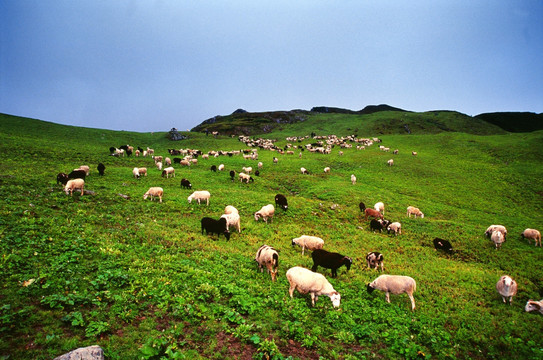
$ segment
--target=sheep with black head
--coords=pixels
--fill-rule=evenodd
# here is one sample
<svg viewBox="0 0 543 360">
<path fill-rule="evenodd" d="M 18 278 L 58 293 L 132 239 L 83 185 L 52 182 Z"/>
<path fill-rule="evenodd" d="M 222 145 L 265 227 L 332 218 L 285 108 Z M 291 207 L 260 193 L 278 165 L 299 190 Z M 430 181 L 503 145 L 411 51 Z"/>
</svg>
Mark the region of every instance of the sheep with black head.
<svg viewBox="0 0 543 360">
<path fill-rule="evenodd" d="M 227 229 L 227 220 L 224 218 L 220 218 L 217 220 L 209 217 L 205 217 L 201 219 L 201 232 L 203 236 L 205 230 L 206 234 L 217 234 L 218 238 L 222 233 L 228 241 L 230 238 L 230 233 Z"/>
<path fill-rule="evenodd" d="M 275 201 L 276 207 L 279 207 L 282 208 L 285 212 L 288 208 L 288 204 L 287 199 L 284 195 L 280 194 L 277 194 L 275 197 Z"/>
</svg>

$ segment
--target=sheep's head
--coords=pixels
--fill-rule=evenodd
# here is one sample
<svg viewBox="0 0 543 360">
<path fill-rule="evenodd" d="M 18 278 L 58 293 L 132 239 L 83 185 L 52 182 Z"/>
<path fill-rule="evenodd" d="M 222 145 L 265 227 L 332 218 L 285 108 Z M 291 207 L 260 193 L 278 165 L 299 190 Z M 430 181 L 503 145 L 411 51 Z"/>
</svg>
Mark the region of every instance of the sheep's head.
<svg viewBox="0 0 543 360">
<path fill-rule="evenodd" d="M 144 201 L 145 200 L 145 198 L 146 200 L 149 195 L 149 193 L 145 193 L 143 196 Z"/>
<path fill-rule="evenodd" d="M 540 304 L 541 303 L 532 300 L 528 300 L 527 304 L 526 302 L 525 311 L 527 312 L 536 311 L 540 311 L 540 313 L 542 308 Z"/>
<path fill-rule="evenodd" d="M 342 263 L 346 266 L 347 270 L 350 270 L 352 263 L 352 259 L 349 257 L 345 256 L 342 260 Z"/>
<path fill-rule="evenodd" d="M 255 221 L 258 221 L 260 219 L 261 215 L 259 212 L 256 212 L 254 215 Z"/>
<path fill-rule="evenodd" d="M 367 290 L 370 295 L 375 289 L 373 288 L 371 283 L 367 285 Z"/>
<path fill-rule="evenodd" d="M 340 302 L 341 298 L 340 294 L 338 292 L 334 291 L 329 296 L 332 302 L 333 306 L 334 307 L 336 308 L 340 306 Z"/>
<path fill-rule="evenodd" d="M 278 272 L 278 268 L 273 268 L 275 269 L 270 270 L 270 274 L 271 274 L 272 281 L 276 281 L 277 279 Z"/>
<path fill-rule="evenodd" d="M 228 241 L 230 238 L 230 232 L 227 230 L 225 230 L 223 234 L 224 234 L 225 237 Z"/>
<path fill-rule="evenodd" d="M 188 203 L 192 203 L 191 202 L 193 198 L 193 196 L 191 195 L 186 199 L 188 199 Z"/>
</svg>

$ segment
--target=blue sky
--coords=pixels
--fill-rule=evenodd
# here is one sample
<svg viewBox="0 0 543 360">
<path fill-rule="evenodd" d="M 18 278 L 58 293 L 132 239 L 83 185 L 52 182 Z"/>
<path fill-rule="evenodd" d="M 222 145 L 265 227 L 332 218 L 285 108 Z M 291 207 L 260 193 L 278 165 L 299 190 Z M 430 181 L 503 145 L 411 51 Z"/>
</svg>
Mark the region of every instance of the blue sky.
<svg viewBox="0 0 543 360">
<path fill-rule="evenodd" d="M 227 115 L 240 108 L 253 112 L 274 110 L 309 109 L 315 106 L 329 106 L 360 110 L 367 105 L 386 104 L 412 111 L 455 110 L 471 115 L 499 111 L 518 111 L 543 112 L 543 0 L 438 1 L 355 0 L 321 1 L 244 1 L 146 0 L 84 1 L 0 0 L 0 112 L 77 126 L 134 131 L 166 131 L 173 127 L 186 130 L 215 115 Z"/>
</svg>

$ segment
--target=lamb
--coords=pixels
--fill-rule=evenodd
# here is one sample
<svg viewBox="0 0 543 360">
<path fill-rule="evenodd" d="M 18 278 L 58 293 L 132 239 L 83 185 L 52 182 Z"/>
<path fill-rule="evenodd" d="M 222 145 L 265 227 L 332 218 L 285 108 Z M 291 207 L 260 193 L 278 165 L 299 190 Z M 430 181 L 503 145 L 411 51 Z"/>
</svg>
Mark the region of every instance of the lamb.
<svg viewBox="0 0 543 360">
<path fill-rule="evenodd" d="M 275 249 L 270 246 L 266 245 L 262 245 L 258 250 L 256 254 L 255 259 L 261 272 L 263 272 L 263 267 L 265 266 L 270 274 L 272 279 L 272 281 L 276 281 L 277 277 L 278 269 L 278 253 Z"/>
<path fill-rule="evenodd" d="M 139 179 L 140 175 L 139 173 L 139 169 L 136 167 L 134 167 L 132 172 L 134 177 L 135 178 Z"/>
<path fill-rule="evenodd" d="M 170 178 L 169 177 L 170 175 L 174 175 L 172 176 L 175 177 L 175 169 L 172 167 L 166 167 L 162 172 L 162 177 Z"/>
<path fill-rule="evenodd" d="M 78 188 L 81 192 L 81 196 L 83 196 L 84 192 L 84 180 L 79 178 L 75 179 L 68 180 L 65 186 L 64 190 L 67 195 L 69 192 L 72 197 L 73 195 L 73 190 Z"/>
<path fill-rule="evenodd" d="M 437 237 L 435 238 L 434 238 L 433 242 L 435 250 L 441 250 L 449 254 L 451 254 L 454 252 L 451 243 L 448 241 Z"/>
<path fill-rule="evenodd" d="M 309 172 L 306 168 L 302 167 L 301 166 L 300 170 L 302 174 L 309 174 Z"/>
<path fill-rule="evenodd" d="M 378 211 L 374 209 L 368 208 L 367 207 L 364 211 L 365 216 L 365 220 L 368 220 L 368 217 L 380 218 L 383 219 L 383 215 Z"/>
<path fill-rule="evenodd" d="M 261 217 L 267 223 L 268 218 L 270 219 L 270 223 L 271 223 L 274 215 L 275 209 L 273 205 L 269 204 L 264 206 L 258 211 L 254 214 L 255 221 L 258 221 Z"/>
<path fill-rule="evenodd" d="M 276 206 L 281 207 L 285 212 L 288 208 L 288 204 L 287 199 L 284 195 L 280 194 L 277 194 L 275 197 L 275 202 Z"/>
<path fill-rule="evenodd" d="M 387 226 L 387 234 L 390 234 L 390 232 L 394 232 L 395 235 L 401 235 L 401 223 L 397 222 L 393 222 Z"/>
<path fill-rule="evenodd" d="M 69 179 L 68 174 L 62 172 L 57 174 L 57 185 L 61 183 L 61 184 L 66 185 Z"/>
<path fill-rule="evenodd" d="M 387 163 L 389 166 L 393 166 L 394 162 L 394 160 L 393 159 L 389 159 L 387 162 Z"/>
<path fill-rule="evenodd" d="M 379 202 L 374 205 L 374 209 L 380 212 L 384 215 L 384 208 L 385 210 L 384 204 L 383 202 Z"/>
<path fill-rule="evenodd" d="M 378 252 L 369 252 L 366 256 L 366 258 L 367 264 L 370 269 L 374 269 L 378 270 L 378 267 L 381 267 L 381 271 L 383 271 L 384 262 L 384 258 L 382 254 Z"/>
<path fill-rule="evenodd" d="M 356 183 L 356 177 L 353 173 L 351 176 L 351 181 L 352 185 L 355 185 Z"/>
<path fill-rule="evenodd" d="M 414 299 L 413 294 L 416 290 L 416 281 L 412 278 L 408 276 L 394 275 L 381 275 L 369 284 L 367 286 L 368 293 L 374 292 L 373 290 L 377 289 L 385 292 L 386 296 L 386 301 L 390 304 L 390 300 L 389 293 L 398 294 L 407 293 L 411 301 L 411 306 L 412 312 L 415 308 L 415 303 Z"/>
<path fill-rule="evenodd" d="M 412 214 L 416 217 L 419 216 L 422 218 L 424 218 L 424 214 L 417 208 L 412 206 L 408 206 L 407 209 L 407 214 L 409 218 Z"/>
<path fill-rule="evenodd" d="M 240 217 L 238 212 L 237 209 L 232 206 L 228 205 L 225 209 L 225 214 L 222 215 L 221 218 L 225 218 L 227 220 L 227 224 L 226 227 L 228 231 L 230 226 L 234 226 L 237 230 L 239 234 L 241 232 L 240 227 Z"/>
<path fill-rule="evenodd" d="M 525 306 L 525 310 L 526 312 L 537 311 L 542 314 L 543 314 L 543 300 L 537 301 L 532 300 L 528 300 Z"/>
<path fill-rule="evenodd" d="M 507 303 L 508 299 L 510 305 L 512 304 L 513 296 L 515 296 L 517 292 L 517 284 L 515 280 L 508 276 L 504 274 L 496 284 L 496 288 L 498 292 L 502 297 L 504 303 Z"/>
<path fill-rule="evenodd" d="M 248 185 L 249 181 L 254 182 L 254 179 L 249 175 L 242 172 L 243 173 L 239 173 L 239 176 L 240 182 L 244 182 L 245 181 Z"/>
<path fill-rule="evenodd" d="M 505 226 L 501 225 L 490 225 L 485 232 L 485 236 L 490 237 L 493 232 L 496 231 L 500 231 L 503 235 L 505 240 L 507 235 L 507 230 Z"/>
<path fill-rule="evenodd" d="M 311 270 L 296 266 L 291 268 L 286 272 L 286 276 L 289 282 L 289 293 L 291 298 L 293 298 L 293 293 L 295 289 L 302 294 L 310 293 L 312 305 L 314 307 L 319 295 L 325 295 L 329 296 L 334 307 L 339 307 L 341 296 L 333 287 L 323 275 L 318 273 L 312 272 Z"/>
<path fill-rule="evenodd" d="M 180 185 L 182 188 L 191 189 L 192 187 L 192 185 L 188 179 L 183 178 L 181 181 Z"/>
<path fill-rule="evenodd" d="M 189 203 L 193 202 L 191 201 L 193 200 L 197 200 L 198 204 L 201 204 L 201 201 L 206 201 L 206 205 L 209 205 L 210 194 L 209 192 L 204 190 L 205 191 L 196 191 L 194 192 L 187 198 Z"/>
<path fill-rule="evenodd" d="M 491 239 L 494 243 L 496 247 L 496 250 L 500 249 L 502 245 L 505 241 L 505 238 L 502 232 L 500 231 L 494 231 L 491 235 Z"/>
<path fill-rule="evenodd" d="M 153 201 L 154 197 L 158 196 L 159 198 L 159 202 L 162 203 L 163 189 L 160 187 L 151 187 L 143 196 L 144 201 L 148 197 L 150 196 L 151 197 L 151 201 Z"/>
<path fill-rule="evenodd" d="M 103 163 L 99 163 L 97 167 L 97 169 L 99 173 L 100 176 L 103 176 L 104 174 L 105 168 L 106 168 L 104 164 Z"/>
<path fill-rule="evenodd" d="M 529 244 L 533 238 L 536 247 L 539 244 L 540 248 L 541 246 L 541 235 L 539 231 L 535 229 L 526 228 L 522 233 L 521 236 L 524 239 L 528 239 Z"/>
<path fill-rule="evenodd" d="M 225 218 L 220 218 L 217 220 L 207 217 L 201 218 L 201 232 L 203 236 L 205 230 L 207 234 L 211 234 L 215 233 L 219 238 L 222 233 L 228 241 L 230 238 L 230 234 L 227 228 L 227 222 Z"/>
<path fill-rule="evenodd" d="M 333 252 L 329 252 L 323 249 L 317 249 L 312 252 L 313 266 L 311 270 L 315 273 L 319 265 L 324 268 L 331 269 L 331 275 L 333 278 L 337 277 L 337 269 L 344 265 L 349 271 L 352 264 L 352 258 Z"/>
<path fill-rule="evenodd" d="M 298 245 L 303 248 L 302 249 L 302 256 L 303 256 L 306 248 L 309 250 L 313 250 L 322 249 L 324 244 L 324 240 L 318 237 L 314 236 L 302 235 L 302 236 L 292 239 L 292 246 Z"/>
</svg>

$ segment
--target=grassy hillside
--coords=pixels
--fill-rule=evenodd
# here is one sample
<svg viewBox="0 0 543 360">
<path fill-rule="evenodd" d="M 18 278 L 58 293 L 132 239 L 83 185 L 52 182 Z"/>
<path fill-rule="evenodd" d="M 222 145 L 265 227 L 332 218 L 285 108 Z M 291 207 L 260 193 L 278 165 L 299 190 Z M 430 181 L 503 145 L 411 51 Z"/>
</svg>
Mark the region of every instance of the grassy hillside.
<svg viewBox="0 0 543 360">
<path fill-rule="evenodd" d="M 0 359 L 50 359 L 81 346 L 101 345 L 108 359 L 184 359 L 207 358 L 274 359 L 437 358 L 512 359 L 543 358 L 543 342 L 536 332 L 543 327 L 543 315 L 524 312 L 526 300 L 543 298 L 541 271 L 543 249 L 520 239 L 520 233 L 527 227 L 543 230 L 543 157 L 540 150 L 543 131 L 511 134 L 453 113 L 438 116 L 414 114 L 396 116 L 377 113 L 359 119 L 320 114 L 305 122 L 282 126 L 269 135 L 283 148 L 286 136 L 316 134 L 379 136 L 385 146 L 400 150 L 398 155 L 382 152 L 376 144 L 363 150 L 334 148 L 329 156 L 304 152 L 301 157 L 261 150 L 257 151 L 264 167 L 254 183 L 231 182 L 227 172 L 258 163 L 234 155 L 202 160 L 189 168 L 176 167 L 176 178 L 163 179 L 150 158 L 109 157 L 108 147 L 126 144 L 154 148 L 157 155 L 167 155 L 167 148 L 192 148 L 204 151 L 246 149 L 236 138 L 190 133 L 189 141 L 169 142 L 165 133 L 133 133 L 71 127 L 4 115 L 0 117 L 0 256 Z M 337 278 L 331 279 L 329 270 L 319 268 L 342 296 L 340 309 L 334 309 L 326 296 L 321 297 L 313 309 L 308 295 L 288 296 L 288 283 L 284 275 L 290 266 L 312 267 L 311 256 L 290 245 L 293 238 L 305 234 L 323 237 L 326 248 L 354 258 L 350 271 L 340 267 Z M 379 251 L 385 256 L 385 273 L 411 276 L 417 281 L 416 310 L 411 313 L 407 295 L 392 295 L 388 305 L 382 292 L 367 293 L 366 287 L 379 273 L 366 267 L 365 256 L 369 251 Z M 219 217 L 228 203 L 241 211 L 242 233 L 233 233 L 230 240 L 200 234 L 200 219 L 205 216 Z M 357 206 L 361 200 L 370 206 L 379 201 L 386 203 L 385 218 L 402 223 L 402 236 L 372 233 Z M 56 174 L 86 164 L 92 167 L 85 187 L 96 194 L 67 196 L 56 182 Z M 272 283 L 268 274 L 259 272 L 253 258 L 259 246 L 265 243 L 280 250 L 279 281 Z M 251 214 L 272 201 L 278 192 L 290 199 L 287 213 L 278 209 L 271 225 L 255 221 Z M 494 286 L 502 274 L 510 274 L 518 283 L 519 291 L 511 306 L 504 305 Z M 187 203 L 189 192 L 178 185 L 182 177 L 190 179 L 194 189 L 211 191 L 210 206 Z M 482 234 L 490 224 L 504 224 L 510 232 L 500 251 Z M 451 241 L 458 253 L 448 256 L 434 251 L 431 240 L 437 236 Z M 150 186 L 164 187 L 164 203 L 141 199 Z M 418 206 L 425 214 L 424 220 L 405 217 L 407 205 Z M 131 168 L 146 165 L 150 175 L 137 180 L 131 176 Z M 106 164 L 105 176 L 100 177 L 95 169 L 99 162 Z M 208 168 L 224 163 L 227 171 L 214 173 Z M 438 127 L 472 132 L 433 131 Z M 408 122 L 412 135 L 400 129 Z M 300 175 L 302 165 L 313 174 Z M 350 183 L 351 173 L 357 176 L 356 186 Z M 332 168 L 330 175 L 321 171 L 326 165 Z M 393 157 L 395 166 L 385 165 Z"/>
</svg>

